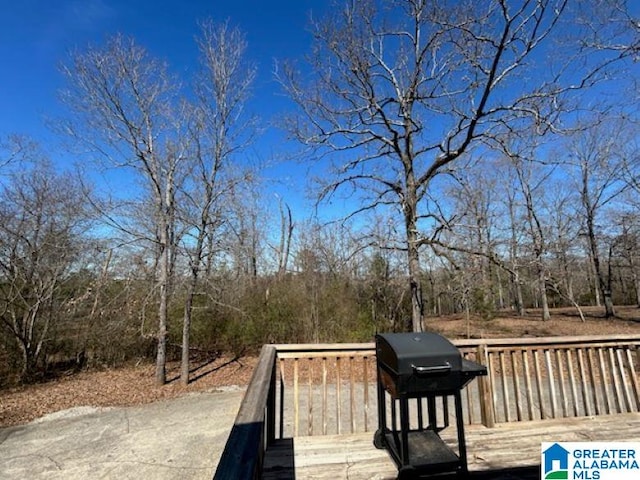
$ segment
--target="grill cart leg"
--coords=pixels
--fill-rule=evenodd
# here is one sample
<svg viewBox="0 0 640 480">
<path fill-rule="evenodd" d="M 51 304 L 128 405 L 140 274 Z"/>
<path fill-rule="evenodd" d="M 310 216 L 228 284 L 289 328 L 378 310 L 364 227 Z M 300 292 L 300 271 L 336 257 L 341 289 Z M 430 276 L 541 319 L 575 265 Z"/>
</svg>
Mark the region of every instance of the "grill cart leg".
<svg viewBox="0 0 640 480">
<path fill-rule="evenodd" d="M 460 465 L 459 478 L 463 479 L 468 478 L 468 473 L 467 456 L 465 438 L 461 394 L 459 390 L 454 393 L 454 398 L 458 438 L 458 442 Z"/>
<path fill-rule="evenodd" d="M 436 411 L 436 397 L 431 395 L 427 396 L 428 412 L 429 429 L 437 432 L 438 431 Z"/>
<path fill-rule="evenodd" d="M 408 398 L 404 395 L 400 395 L 400 418 L 401 440 L 400 448 L 401 462 L 403 466 L 410 465 L 409 450 L 409 441 L 408 437 L 410 428 L 409 419 Z"/>
<path fill-rule="evenodd" d="M 387 424 L 386 415 L 385 392 L 379 379 L 377 383 L 378 411 L 378 430 L 374 434 L 373 445 L 378 449 L 385 449 L 387 445 L 385 436 L 387 431 L 386 422 Z M 378 371 L 378 379 L 381 377 Z"/>
</svg>

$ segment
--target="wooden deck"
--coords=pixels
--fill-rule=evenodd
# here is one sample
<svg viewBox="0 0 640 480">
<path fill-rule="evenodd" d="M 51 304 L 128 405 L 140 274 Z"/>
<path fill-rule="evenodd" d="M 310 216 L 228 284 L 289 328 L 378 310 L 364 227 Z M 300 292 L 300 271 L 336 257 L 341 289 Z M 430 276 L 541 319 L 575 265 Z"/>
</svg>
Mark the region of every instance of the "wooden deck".
<svg viewBox="0 0 640 480">
<path fill-rule="evenodd" d="M 538 479 L 541 441 L 640 441 L 640 334 L 611 336 L 457 340 L 453 341 L 463 356 L 487 366 L 488 374 L 463 390 L 463 420 L 466 424 L 468 457 L 471 479 L 520 480 Z M 387 452 L 372 447 L 373 431 L 377 422 L 375 344 L 263 345 L 260 357 L 214 475 L 215 480 L 292 479 L 395 479 L 397 471 Z M 443 439 L 455 433 L 451 427 L 443 432 Z M 422 441 L 427 437 L 414 435 L 410 441 Z M 444 419 L 447 410 L 443 405 L 441 412 Z"/>
<path fill-rule="evenodd" d="M 492 428 L 476 425 L 467 426 L 465 430 L 469 468 L 472 479 L 519 480 L 539 479 L 540 452 L 541 442 L 570 441 L 640 441 L 640 413 L 624 414 L 503 424 Z M 397 469 L 385 450 L 377 450 L 372 443 L 372 432 L 347 435 L 330 435 L 287 438 L 278 440 L 267 450 L 264 461 L 263 480 L 309 479 L 390 480 L 397 477 Z M 450 428 L 441 433 L 444 440 L 451 441 L 448 435 L 455 435 L 455 428 Z"/>
</svg>

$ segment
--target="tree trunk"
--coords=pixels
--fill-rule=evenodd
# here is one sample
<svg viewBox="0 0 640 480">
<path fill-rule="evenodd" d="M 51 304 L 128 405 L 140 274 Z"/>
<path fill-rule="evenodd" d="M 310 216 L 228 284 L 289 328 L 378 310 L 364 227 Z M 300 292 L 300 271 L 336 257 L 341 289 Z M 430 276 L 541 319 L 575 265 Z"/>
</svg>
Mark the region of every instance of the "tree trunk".
<svg viewBox="0 0 640 480">
<path fill-rule="evenodd" d="M 18 337 L 16 337 L 18 346 L 21 353 L 22 359 L 22 366 L 20 372 L 20 378 L 23 382 L 27 382 L 30 378 L 33 373 L 33 366 L 32 357 L 29 350 L 28 346 Z"/>
<path fill-rule="evenodd" d="M 517 311 L 519 316 L 524 317 L 525 315 L 524 301 L 523 299 L 522 286 L 520 280 L 519 273 L 517 270 L 513 280 L 514 284 L 516 305 Z"/>
<path fill-rule="evenodd" d="M 408 239 L 408 255 L 409 277 L 411 298 L 412 312 L 411 323 L 410 327 L 413 332 L 422 332 L 423 328 L 422 324 L 424 308 L 421 281 L 421 274 L 419 254 L 415 228 L 414 230 L 408 229 L 407 233 Z"/>
<path fill-rule="evenodd" d="M 615 314 L 612 296 L 612 282 L 613 276 L 612 267 L 613 245 L 610 245 L 608 255 L 608 264 L 607 281 L 603 291 L 603 295 L 605 304 L 605 316 L 608 318 L 615 316 Z"/>
<path fill-rule="evenodd" d="M 595 233 L 594 221 L 592 217 L 587 219 L 587 230 L 589 244 L 597 285 L 597 292 L 601 295 L 604 302 L 605 312 L 605 317 L 608 318 L 614 316 L 614 312 L 612 298 L 611 290 L 605 281 L 604 274 L 602 270 Z M 609 275 L 609 280 L 611 279 L 611 275 Z"/>
<path fill-rule="evenodd" d="M 504 310 L 505 306 L 504 295 L 502 283 L 501 279 L 500 268 L 496 269 L 497 282 L 498 296 L 498 305 L 500 310 Z"/>
<path fill-rule="evenodd" d="M 604 299 L 605 313 L 605 317 L 608 318 L 615 316 L 615 313 L 614 306 L 612 298 L 612 294 L 610 290 L 605 290 L 604 294 L 603 295 Z"/>
<path fill-rule="evenodd" d="M 544 270 L 539 264 L 538 269 L 538 279 L 539 293 L 541 302 L 542 314 L 542 320 L 546 321 L 550 320 L 550 313 L 548 304 L 548 300 L 546 290 L 546 284 Z"/>
<path fill-rule="evenodd" d="M 419 252 L 419 244 L 417 220 L 417 210 L 418 202 L 417 189 L 412 154 L 412 142 L 410 133 L 407 133 L 407 143 L 406 150 L 400 154 L 404 168 L 405 188 L 403 204 L 403 209 L 406 232 L 409 278 L 412 310 L 411 325 L 407 325 L 406 329 L 415 332 L 423 332 L 424 302 L 421 281 L 421 270 Z M 405 132 L 411 132 L 411 124 L 405 118 Z"/>
<path fill-rule="evenodd" d="M 575 303 L 575 298 L 573 290 L 573 278 L 570 272 L 569 263 L 567 257 L 566 252 L 563 252 L 561 256 L 562 268 L 564 279 L 565 287 L 567 291 L 567 296 L 571 303 Z"/>
<path fill-rule="evenodd" d="M 280 203 L 280 219 L 281 221 L 280 244 L 278 252 L 278 270 L 277 275 L 281 277 L 286 274 L 294 226 L 293 225 L 291 209 L 288 204 L 285 204 L 287 215 L 285 215 L 282 200 Z"/>
<path fill-rule="evenodd" d="M 197 276 L 193 275 L 189 284 L 184 310 L 183 323 L 182 345 L 181 360 L 181 383 L 186 386 L 189 382 L 190 364 L 190 335 L 193 305 L 193 301 L 197 284 Z"/>
<path fill-rule="evenodd" d="M 590 290 L 592 289 L 594 293 L 594 299 L 596 307 L 601 307 L 602 303 L 598 277 L 595 273 L 595 270 L 592 256 L 590 254 L 589 256 L 591 264 L 589 270 L 593 275 L 593 277 L 589 276 L 591 287 L 590 285 Z"/>
<path fill-rule="evenodd" d="M 630 261 L 631 272 L 635 297 L 635 301 L 636 305 L 640 307 L 640 280 L 635 267 Z"/>
<path fill-rule="evenodd" d="M 191 266 L 191 277 L 188 285 L 187 296 L 184 309 L 181 360 L 181 383 L 186 386 L 189 382 L 190 364 L 190 335 L 192 319 L 193 305 L 193 301 L 198 283 L 198 279 L 200 271 L 204 246 L 207 222 L 209 215 L 209 209 L 205 208 L 201 218 L 201 223 L 195 250 L 192 261 L 194 262 Z"/>
<path fill-rule="evenodd" d="M 167 333 L 168 305 L 168 289 L 170 262 L 168 241 L 169 237 L 169 227 L 165 218 L 161 222 L 161 233 L 160 244 L 161 252 L 159 278 L 158 280 L 160 297 L 159 301 L 158 324 L 156 365 L 155 378 L 157 386 L 166 384 L 166 355 Z"/>
</svg>

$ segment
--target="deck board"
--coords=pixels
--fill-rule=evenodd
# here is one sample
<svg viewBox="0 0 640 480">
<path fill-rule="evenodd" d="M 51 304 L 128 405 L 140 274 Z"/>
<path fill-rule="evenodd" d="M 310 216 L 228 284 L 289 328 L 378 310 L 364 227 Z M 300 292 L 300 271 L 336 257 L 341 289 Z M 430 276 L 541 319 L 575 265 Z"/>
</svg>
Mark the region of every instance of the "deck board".
<svg viewBox="0 0 640 480">
<path fill-rule="evenodd" d="M 640 441 L 640 413 L 616 415 L 502 424 L 490 429 L 477 425 L 465 428 L 469 469 L 473 478 L 484 478 L 517 480 L 538 478 L 541 442 L 570 441 Z M 396 479 L 397 468 L 385 450 L 377 450 L 372 443 L 373 433 L 300 437 L 279 440 L 266 451 L 263 480 L 311 479 L 388 480 Z M 454 428 L 443 431 L 442 437 L 453 445 Z"/>
</svg>

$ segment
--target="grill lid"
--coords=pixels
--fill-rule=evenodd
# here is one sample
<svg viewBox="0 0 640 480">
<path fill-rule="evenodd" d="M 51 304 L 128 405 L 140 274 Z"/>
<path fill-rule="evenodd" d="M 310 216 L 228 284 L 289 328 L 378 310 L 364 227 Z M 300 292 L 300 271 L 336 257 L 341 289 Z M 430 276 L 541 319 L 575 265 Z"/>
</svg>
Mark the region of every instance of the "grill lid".
<svg viewBox="0 0 640 480">
<path fill-rule="evenodd" d="M 393 396 L 404 395 L 421 396 L 427 394 L 447 394 L 462 388 L 477 376 L 487 374 L 487 369 L 483 365 L 463 358 L 457 347 L 444 337 L 433 333 L 376 334 L 376 349 L 379 384 Z"/>
<path fill-rule="evenodd" d="M 376 350 L 378 362 L 397 375 L 408 375 L 412 374 L 425 375 L 443 374 L 453 372 L 459 372 L 463 370 L 463 359 L 457 347 L 444 337 L 438 334 L 424 332 L 422 333 L 389 333 L 376 335 Z"/>
</svg>

